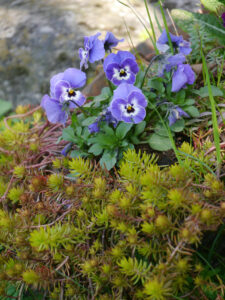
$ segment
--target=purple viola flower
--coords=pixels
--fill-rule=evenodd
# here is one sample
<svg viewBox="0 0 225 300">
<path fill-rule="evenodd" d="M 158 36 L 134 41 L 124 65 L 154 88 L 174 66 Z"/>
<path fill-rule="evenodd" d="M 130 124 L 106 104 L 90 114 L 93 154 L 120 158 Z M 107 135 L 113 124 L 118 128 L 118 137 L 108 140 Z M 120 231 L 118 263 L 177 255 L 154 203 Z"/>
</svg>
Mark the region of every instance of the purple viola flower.
<svg viewBox="0 0 225 300">
<path fill-rule="evenodd" d="M 42 100 L 41 105 L 46 112 L 48 120 L 52 123 L 60 123 L 65 124 L 69 114 L 65 111 L 69 109 L 69 108 L 73 109 L 83 105 L 86 99 L 84 95 L 76 89 L 83 87 L 86 82 L 86 74 L 78 69 L 73 68 L 69 68 L 62 73 L 59 73 L 52 77 L 50 81 L 50 97 L 47 95 L 44 96 Z"/>
<path fill-rule="evenodd" d="M 224 12 L 221 17 L 223 21 L 223 25 L 225 28 L 225 12 Z"/>
<path fill-rule="evenodd" d="M 172 77 L 172 92 L 177 92 L 181 89 L 187 86 L 185 85 L 188 84 L 193 84 L 195 80 L 195 74 L 190 65 L 188 64 L 182 64 L 178 65 L 177 69 L 174 73 Z"/>
<path fill-rule="evenodd" d="M 102 33 L 98 33 L 94 35 L 89 37 L 84 37 L 84 49 L 82 48 L 79 49 L 79 56 L 81 60 L 80 65 L 80 69 L 82 69 L 83 65 L 87 70 L 88 66 L 88 62 L 93 63 L 100 60 L 104 58 L 105 54 L 104 46 L 103 41 L 99 40 L 98 38 L 101 34 Z"/>
<path fill-rule="evenodd" d="M 113 117 L 113 116 L 110 110 L 108 108 L 105 114 L 104 119 L 104 120 L 108 125 L 111 124 L 112 124 L 115 129 L 118 123 L 117 119 Z"/>
<path fill-rule="evenodd" d="M 169 109 L 169 114 L 168 118 L 169 122 L 169 126 L 171 126 L 178 120 L 182 118 L 180 117 L 184 117 L 189 118 L 189 115 L 178 106 L 176 105 Z"/>
<path fill-rule="evenodd" d="M 88 126 L 88 129 L 90 133 L 96 133 L 100 131 L 99 122 L 99 120 L 96 120 L 96 121 Z"/>
<path fill-rule="evenodd" d="M 180 64 L 183 64 L 184 63 L 186 59 L 184 55 L 182 54 L 175 54 L 177 55 L 170 56 L 167 60 L 168 64 L 165 67 L 166 71 L 168 72 L 173 68 Z"/>
<path fill-rule="evenodd" d="M 113 34 L 114 33 L 108 32 L 107 31 L 105 38 L 103 42 L 104 43 L 104 47 L 105 51 L 107 51 L 111 52 L 113 47 L 116 47 L 117 46 L 119 42 L 123 42 L 124 40 L 125 39 L 120 39 L 120 40 L 116 38 Z"/>
<path fill-rule="evenodd" d="M 62 155 L 66 157 L 68 153 L 72 148 L 73 143 L 71 143 L 73 142 L 69 143 L 65 146 L 61 152 Z"/>
<path fill-rule="evenodd" d="M 144 120 L 144 119 L 146 115 L 145 107 L 147 106 L 147 101 L 144 95 L 140 89 L 130 84 L 124 83 L 123 83 L 114 91 L 114 95 L 112 100 L 110 104 L 109 110 L 111 111 L 113 117 L 118 121 L 123 121 L 127 123 L 135 123 L 135 124 L 139 123 Z"/>
<path fill-rule="evenodd" d="M 104 122 L 108 124 L 112 124 L 114 128 L 117 126 L 118 122 L 112 115 L 110 111 L 107 109 L 102 115 L 97 118 L 95 122 L 88 126 L 89 132 L 92 133 L 96 133 L 100 131 L 100 122 Z"/>
<path fill-rule="evenodd" d="M 48 121 L 52 123 L 60 123 L 65 124 L 67 119 L 68 119 L 68 114 L 67 112 L 63 110 L 63 106 L 58 100 L 51 98 L 47 95 L 44 95 L 43 99 L 42 97 L 41 105 L 44 110 L 45 110 L 47 117 Z"/>
<path fill-rule="evenodd" d="M 104 63 L 103 67 L 106 74 L 106 77 L 115 85 L 119 85 L 122 83 L 134 84 L 136 77 L 137 72 L 138 73 L 139 69 L 138 65 L 136 61 L 135 56 L 131 53 L 127 51 L 118 51 L 118 53 L 116 54 L 112 53 L 108 55 L 104 62 Z"/>
<path fill-rule="evenodd" d="M 171 41 L 175 50 L 179 50 L 179 52 L 185 55 L 189 55 L 192 50 L 190 46 L 190 43 L 184 40 L 182 36 L 176 36 L 170 33 Z M 156 43 L 158 50 L 164 53 L 168 51 L 170 48 L 168 39 L 167 34 L 165 29 L 164 29 L 161 35 Z"/>
</svg>

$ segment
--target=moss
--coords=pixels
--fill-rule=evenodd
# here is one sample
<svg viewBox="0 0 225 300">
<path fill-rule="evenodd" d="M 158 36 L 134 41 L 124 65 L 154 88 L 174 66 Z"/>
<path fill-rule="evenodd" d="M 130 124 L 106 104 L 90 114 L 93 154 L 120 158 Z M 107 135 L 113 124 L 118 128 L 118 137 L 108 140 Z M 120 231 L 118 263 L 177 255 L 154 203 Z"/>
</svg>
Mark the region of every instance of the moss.
<svg viewBox="0 0 225 300">
<path fill-rule="evenodd" d="M 0 140 L 1 147 L 4 148 L 4 163 L 0 164 L 0 193 L 1 197 L 8 189 L 0 211 L 0 225 L 1 229 L 0 244 L 2 244 L 0 269 L 1 279 L 12 284 L 16 281 L 23 284 L 27 289 L 30 285 L 37 291 L 42 287 L 51 298 L 58 299 L 61 290 L 60 285 L 64 283 L 64 299 L 85 299 L 96 297 L 96 299 L 173 299 L 192 292 L 194 297 L 201 299 L 203 282 L 207 291 L 211 289 L 218 290 L 217 295 L 222 295 L 220 291 L 222 284 L 220 270 L 209 274 L 207 263 L 194 253 L 195 248 L 201 249 L 203 237 L 210 232 L 215 232 L 224 219 L 224 184 L 202 168 L 197 161 L 190 161 L 184 155 L 182 166 L 177 164 L 161 169 L 156 162 L 156 157 L 131 150 L 127 151 L 116 173 L 104 171 L 92 161 L 81 159 L 63 159 L 58 155 L 64 145 L 51 143 L 54 136 L 58 139 L 59 131 L 54 131 L 55 125 L 47 124 L 36 114 L 29 114 L 23 121 L 9 121 L 9 128 L 3 128 Z M 199 148 L 195 150 L 186 144 L 182 148 L 183 152 L 189 153 L 195 157 L 204 156 Z M 38 145 L 38 150 L 32 148 L 31 144 Z M 219 263 L 215 254 L 215 264 Z"/>
</svg>

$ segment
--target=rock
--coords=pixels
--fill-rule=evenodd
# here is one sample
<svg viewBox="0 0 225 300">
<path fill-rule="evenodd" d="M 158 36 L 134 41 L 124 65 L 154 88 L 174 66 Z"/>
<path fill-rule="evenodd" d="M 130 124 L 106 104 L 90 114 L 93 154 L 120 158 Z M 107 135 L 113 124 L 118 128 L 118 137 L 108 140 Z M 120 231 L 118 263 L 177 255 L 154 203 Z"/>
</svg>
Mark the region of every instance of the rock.
<svg viewBox="0 0 225 300">
<path fill-rule="evenodd" d="M 126 42 L 120 44 L 119 48 L 122 50 L 127 50 L 131 47 L 124 22 L 125 18 L 127 27 L 132 37 L 133 44 L 136 45 L 146 37 L 143 26 L 132 11 L 115 0 L 33 0 L 16 0 L 12 1 L 4 0 L 0 0 L 0 71 L 1 91 L 0 95 L 3 99 L 11 101 L 14 105 L 31 103 L 34 104 L 39 104 L 43 95 L 49 91 L 49 79 L 55 74 L 64 70 L 69 67 L 79 67 L 78 49 L 83 46 L 83 36 L 95 34 L 96 32 L 102 31 L 102 39 L 107 31 L 111 31 L 119 38 L 126 37 Z M 145 9 L 143 0 L 135 0 L 134 10 L 140 15 L 140 20 L 147 20 L 147 15 Z M 161 24 L 162 22 L 159 12 L 156 7 L 156 13 Z M 149 4 L 150 10 L 152 13 L 154 4 Z M 176 6 L 181 4 L 182 1 L 176 1 Z M 169 0 L 164 2 L 168 5 L 172 2 Z M 157 28 L 157 34 L 160 34 Z M 147 48 L 142 51 L 148 51 Z"/>
</svg>

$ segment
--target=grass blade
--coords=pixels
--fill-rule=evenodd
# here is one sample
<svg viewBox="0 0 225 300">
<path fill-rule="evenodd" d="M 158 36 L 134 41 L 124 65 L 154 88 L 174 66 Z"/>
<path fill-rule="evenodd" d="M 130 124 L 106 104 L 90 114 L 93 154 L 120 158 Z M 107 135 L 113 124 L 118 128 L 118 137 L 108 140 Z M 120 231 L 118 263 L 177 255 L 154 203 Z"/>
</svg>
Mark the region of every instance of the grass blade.
<svg viewBox="0 0 225 300">
<path fill-rule="evenodd" d="M 208 88 L 209 96 L 211 107 L 212 117 L 213 129 L 214 141 L 216 149 L 217 166 L 218 170 L 217 175 L 219 175 L 219 171 L 222 160 L 221 159 L 220 139 L 220 137 L 216 112 L 216 108 L 215 101 L 213 96 L 212 89 L 210 81 L 209 73 L 204 54 L 202 49 L 201 48 L 201 53 L 203 65 L 203 72 L 205 73 L 205 77 Z"/>
</svg>

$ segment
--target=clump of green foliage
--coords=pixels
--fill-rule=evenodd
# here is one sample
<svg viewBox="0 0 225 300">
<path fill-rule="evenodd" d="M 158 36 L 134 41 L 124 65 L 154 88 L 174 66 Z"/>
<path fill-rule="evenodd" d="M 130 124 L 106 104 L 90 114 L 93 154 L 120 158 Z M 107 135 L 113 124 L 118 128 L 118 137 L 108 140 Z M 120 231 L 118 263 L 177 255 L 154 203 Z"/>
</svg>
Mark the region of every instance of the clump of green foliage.
<svg viewBox="0 0 225 300">
<path fill-rule="evenodd" d="M 201 62 L 201 46 L 206 53 L 208 53 L 207 59 L 209 63 L 215 63 L 219 66 L 223 64 L 224 58 L 224 51 L 223 47 L 225 40 L 225 29 L 221 18 L 222 14 L 225 10 L 225 2 L 222 0 L 201 0 L 201 2 L 207 12 L 203 14 L 190 12 L 182 9 L 172 9 L 172 16 L 178 26 L 190 36 L 190 40 L 192 47 L 191 61 L 197 63 Z"/>
<path fill-rule="evenodd" d="M 58 125 L 51 125 L 41 120 L 41 113 L 38 109 L 32 114 L 28 112 L 24 120 L 17 119 L 8 121 L 7 126 L 2 122 L 0 128 L 0 184 L 1 207 L 0 212 L 0 296 L 7 297 L 9 284 L 14 287 L 15 295 L 25 295 L 28 287 L 40 293 L 44 290 L 49 299 L 149 299 L 153 300 L 174 299 L 220 299 L 224 294 L 224 258 L 220 252 L 220 239 L 224 228 L 222 224 L 225 216 L 224 183 L 215 176 L 215 159 L 213 151 L 206 155 L 207 144 L 202 148 L 193 149 L 188 143 L 184 143 L 179 150 L 181 163 L 163 168 L 157 166 L 157 156 L 129 150 L 125 153 L 118 169 L 110 172 L 100 167 L 98 162 L 77 158 L 72 159 L 62 158 L 59 154 L 64 145 L 60 142 L 56 145 L 60 132 Z M 210 246 L 204 240 L 205 235 L 214 241 Z"/>
</svg>

